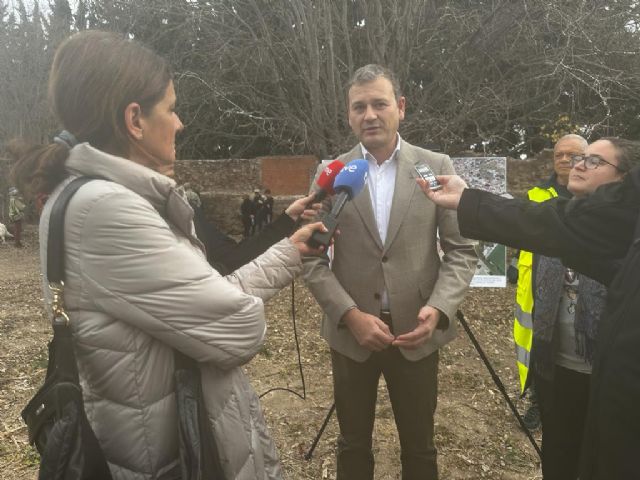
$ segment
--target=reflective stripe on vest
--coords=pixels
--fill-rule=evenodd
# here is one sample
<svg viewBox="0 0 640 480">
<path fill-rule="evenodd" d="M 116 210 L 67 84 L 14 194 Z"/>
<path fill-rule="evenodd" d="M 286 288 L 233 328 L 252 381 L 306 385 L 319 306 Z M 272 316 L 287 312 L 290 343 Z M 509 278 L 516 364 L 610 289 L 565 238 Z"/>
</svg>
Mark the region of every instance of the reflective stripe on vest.
<svg viewBox="0 0 640 480">
<path fill-rule="evenodd" d="M 533 253 L 521 250 L 518 261 L 518 277 L 513 335 L 515 343 L 518 372 L 520 381 L 521 393 L 524 393 L 527 382 L 530 360 L 531 347 L 533 338 L 533 323 L 532 319 L 533 303 L 532 268 Z M 540 203 L 558 196 L 556 190 L 552 187 L 546 188 L 534 187 L 527 192 L 529 200 Z"/>
</svg>

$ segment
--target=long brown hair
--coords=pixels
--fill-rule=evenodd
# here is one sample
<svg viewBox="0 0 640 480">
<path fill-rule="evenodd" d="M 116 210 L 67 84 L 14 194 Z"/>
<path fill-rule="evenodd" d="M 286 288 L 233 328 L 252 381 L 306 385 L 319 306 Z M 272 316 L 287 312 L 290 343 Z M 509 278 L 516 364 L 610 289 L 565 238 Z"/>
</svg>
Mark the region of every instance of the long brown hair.
<svg viewBox="0 0 640 480">
<path fill-rule="evenodd" d="M 78 142 L 89 142 L 92 146 L 110 153 L 125 156 L 129 147 L 129 141 L 124 122 L 124 109 L 132 102 L 139 103 L 143 112 L 151 110 L 162 98 L 171 80 L 171 71 L 167 62 L 147 47 L 116 33 L 88 30 L 70 36 L 57 49 L 49 76 L 49 100 L 54 114 L 65 129 L 75 136 Z M 47 145 L 26 145 L 14 140 L 9 147 L 16 161 L 11 173 L 14 183 L 24 195 L 49 194 L 66 175 L 64 165 L 69 153 L 67 146 L 54 143 Z"/>
</svg>

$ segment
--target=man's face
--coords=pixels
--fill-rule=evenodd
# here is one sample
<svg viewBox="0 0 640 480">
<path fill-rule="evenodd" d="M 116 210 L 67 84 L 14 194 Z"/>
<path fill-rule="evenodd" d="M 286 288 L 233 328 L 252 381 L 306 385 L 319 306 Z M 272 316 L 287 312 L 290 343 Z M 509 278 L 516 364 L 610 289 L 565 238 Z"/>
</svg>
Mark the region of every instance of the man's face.
<svg viewBox="0 0 640 480">
<path fill-rule="evenodd" d="M 561 185 L 566 185 L 568 182 L 569 174 L 571 170 L 570 161 L 572 155 L 584 155 L 585 147 L 583 143 L 575 139 L 569 138 L 557 142 L 554 148 L 554 170 Z"/>
<path fill-rule="evenodd" d="M 350 88 L 348 96 L 349 125 L 354 133 L 365 147 L 369 151 L 377 158 L 378 154 L 390 155 L 396 144 L 396 137 L 400 120 L 404 119 L 405 105 L 405 98 L 401 97 L 396 100 L 391 82 L 383 77 L 379 77 L 373 81 L 354 85 Z M 378 159 L 382 161 L 387 159 Z"/>
</svg>

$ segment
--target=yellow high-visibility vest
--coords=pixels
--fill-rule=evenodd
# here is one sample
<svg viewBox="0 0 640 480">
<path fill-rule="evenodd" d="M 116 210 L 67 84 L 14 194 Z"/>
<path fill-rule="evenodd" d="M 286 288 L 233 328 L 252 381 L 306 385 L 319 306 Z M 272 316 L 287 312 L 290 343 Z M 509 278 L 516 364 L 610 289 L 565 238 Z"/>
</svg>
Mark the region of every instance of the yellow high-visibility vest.
<svg viewBox="0 0 640 480">
<path fill-rule="evenodd" d="M 520 251 L 518 262 L 518 275 L 515 314 L 513 333 L 521 391 L 523 394 L 525 389 L 529 370 L 531 349 L 533 336 L 533 325 L 532 316 L 534 300 L 533 296 L 532 271 L 533 253 L 526 251 Z M 553 186 L 547 187 L 534 187 L 527 192 L 529 200 L 541 203 L 559 195 Z"/>
</svg>

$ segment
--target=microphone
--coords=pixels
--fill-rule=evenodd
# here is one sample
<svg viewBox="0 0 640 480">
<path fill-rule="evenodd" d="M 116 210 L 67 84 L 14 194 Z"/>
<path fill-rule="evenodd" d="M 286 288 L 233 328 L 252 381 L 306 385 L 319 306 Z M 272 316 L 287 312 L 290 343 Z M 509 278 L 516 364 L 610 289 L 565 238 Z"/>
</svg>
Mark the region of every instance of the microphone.
<svg viewBox="0 0 640 480">
<path fill-rule="evenodd" d="M 321 202 L 329 195 L 333 195 L 335 192 L 333 188 L 334 182 L 336 177 L 344 166 L 344 163 L 339 160 L 334 160 L 325 167 L 317 179 L 314 185 L 315 193 L 313 197 L 305 206 L 305 208 L 309 208 L 315 203 Z M 302 215 L 299 216 L 294 225 L 293 230 L 297 230 L 301 225 L 303 221 Z"/>
<path fill-rule="evenodd" d="M 331 211 L 322 217 L 321 220 L 328 231 L 324 232 L 315 231 L 308 241 L 309 246 L 316 248 L 321 246 L 328 247 L 337 227 L 338 223 L 337 219 L 347 202 L 351 200 L 363 190 L 368 176 L 368 162 L 363 159 L 358 159 L 350 162 L 339 172 L 335 179 L 333 187 L 336 194 Z"/>
<path fill-rule="evenodd" d="M 309 205 L 323 201 L 327 195 L 332 195 L 335 193 L 334 188 L 334 182 L 336 177 L 343 168 L 345 164 L 339 160 L 334 160 L 325 167 L 315 183 L 317 190 L 314 197 L 309 203 Z"/>
</svg>

